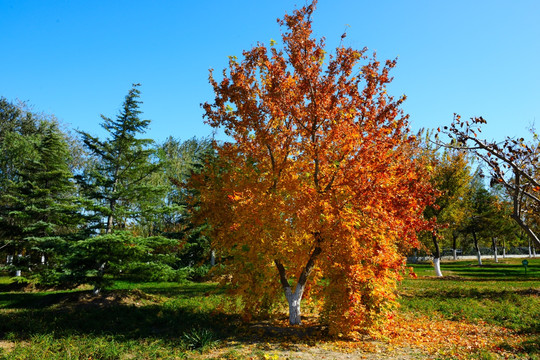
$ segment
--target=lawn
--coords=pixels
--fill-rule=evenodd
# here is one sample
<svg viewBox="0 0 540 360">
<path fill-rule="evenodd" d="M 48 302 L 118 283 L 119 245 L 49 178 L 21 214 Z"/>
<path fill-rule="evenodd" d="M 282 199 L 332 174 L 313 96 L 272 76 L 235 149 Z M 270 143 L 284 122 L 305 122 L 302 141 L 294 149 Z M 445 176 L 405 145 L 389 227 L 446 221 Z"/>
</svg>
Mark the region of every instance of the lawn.
<svg viewBox="0 0 540 360">
<path fill-rule="evenodd" d="M 286 318 L 282 313 L 269 320 L 257 320 L 246 323 L 231 311 L 219 306 L 222 295 L 214 283 L 134 283 L 120 280 L 99 298 L 91 297 L 89 287 L 69 291 L 12 291 L 4 278 L 0 280 L 0 359 L 162 359 L 207 358 L 239 359 L 318 358 L 417 359 L 448 358 L 495 359 L 504 358 L 540 359 L 540 259 L 530 259 L 526 275 L 520 259 L 511 259 L 497 264 L 487 261 L 481 268 L 472 261 L 464 261 L 443 263 L 444 279 L 435 278 L 430 264 L 419 264 L 414 266 L 418 279 L 405 279 L 399 287 L 401 309 L 389 325 L 382 339 L 365 338 L 361 341 L 328 338 L 323 330 L 308 315 L 303 328 L 291 328 L 286 325 Z"/>
</svg>

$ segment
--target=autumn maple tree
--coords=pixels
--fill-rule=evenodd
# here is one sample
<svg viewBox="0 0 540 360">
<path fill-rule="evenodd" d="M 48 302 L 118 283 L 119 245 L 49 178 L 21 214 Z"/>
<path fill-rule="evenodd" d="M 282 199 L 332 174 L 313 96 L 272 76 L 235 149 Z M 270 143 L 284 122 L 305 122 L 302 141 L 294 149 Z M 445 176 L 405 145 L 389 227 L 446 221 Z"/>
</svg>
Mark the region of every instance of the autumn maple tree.
<svg viewBox="0 0 540 360">
<path fill-rule="evenodd" d="M 272 40 L 269 48 L 262 43 L 243 53 L 242 61 L 232 56 L 219 81 L 210 72 L 210 81 L 215 93 L 215 101 L 203 104 L 207 123 L 224 131 L 232 141 L 216 146 L 217 158 L 199 178 L 201 215 L 211 226 L 215 250 L 226 264 L 228 288 L 242 299 L 244 314 L 251 315 L 269 311 L 284 293 L 289 306 L 290 324 L 301 324 L 301 299 L 319 299 L 321 318 L 333 333 L 346 333 L 358 329 L 368 329 L 382 322 L 394 306 L 396 281 L 404 269 L 405 261 L 401 251 L 417 244 L 416 233 L 427 225 L 421 213 L 432 200 L 432 192 L 424 168 L 415 153 L 416 139 L 409 134 L 407 118 L 400 109 L 405 96 L 395 99 L 386 93 L 386 86 L 391 80 L 389 73 L 396 61 L 380 62 L 365 55 L 367 49 L 357 50 L 340 45 L 331 56 L 325 50 L 325 40 L 312 37 L 312 15 L 316 1 L 278 20 L 283 29 L 281 46 Z"/>
</svg>

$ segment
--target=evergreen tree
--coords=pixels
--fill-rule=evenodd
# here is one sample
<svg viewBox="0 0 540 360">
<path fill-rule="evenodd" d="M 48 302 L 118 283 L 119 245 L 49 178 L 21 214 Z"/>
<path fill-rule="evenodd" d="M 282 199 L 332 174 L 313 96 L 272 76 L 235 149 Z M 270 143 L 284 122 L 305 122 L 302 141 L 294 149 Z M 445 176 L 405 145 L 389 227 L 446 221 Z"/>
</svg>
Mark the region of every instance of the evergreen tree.
<svg viewBox="0 0 540 360">
<path fill-rule="evenodd" d="M 74 196 L 75 190 L 69 163 L 70 153 L 66 137 L 59 129 L 57 123 L 40 119 L 16 107 L 1 133 L 3 153 L 9 155 L 2 158 L 2 178 L 0 182 L 2 187 L 0 213 L 0 226 L 3 230 L 0 236 L 5 241 L 3 245 L 7 251 L 8 261 L 18 270 L 27 269 L 41 277 L 47 277 L 60 266 L 68 245 L 66 241 L 74 236 L 78 231 L 81 220 L 78 203 Z"/>
<path fill-rule="evenodd" d="M 152 140 L 138 138 L 140 134 L 145 132 L 151 122 L 140 118 L 139 102 L 140 92 L 138 88 L 139 84 L 134 84 L 125 98 L 121 111 L 114 120 L 102 115 L 102 127 L 109 133 L 109 138 L 102 140 L 85 132 L 80 132 L 84 143 L 96 161 L 77 177 L 82 192 L 89 201 L 87 212 L 95 215 L 98 221 L 92 225 L 96 236 L 80 241 L 73 249 L 73 255 L 69 263 L 70 273 L 73 282 L 87 282 L 95 285 L 94 293 L 98 293 L 107 282 L 104 276 L 106 272 L 117 274 L 134 268 L 135 263 L 140 271 L 140 264 L 146 264 L 155 271 L 170 270 L 167 264 L 163 263 L 164 257 L 177 242 L 161 237 L 148 238 L 136 236 L 136 223 L 148 217 L 156 209 L 149 205 L 162 198 L 164 193 L 164 188 L 151 183 L 149 180 L 161 166 L 156 158 Z M 113 246 L 113 244 L 133 244 L 129 247 L 145 250 L 141 252 L 129 252 L 122 246 Z M 142 261 L 139 255 L 143 253 L 149 255 Z"/>
<path fill-rule="evenodd" d="M 145 180 L 159 169 L 160 165 L 153 162 L 155 151 L 152 146 L 154 140 L 137 138 L 139 134 L 146 132 L 151 120 L 140 120 L 139 100 L 140 94 L 138 88 L 139 84 L 134 84 L 126 97 L 120 112 L 114 120 L 102 115 L 103 122 L 102 127 L 110 134 L 109 138 L 102 140 L 85 132 L 80 132 L 84 143 L 96 160 L 78 179 L 87 198 L 93 200 L 93 205 L 88 209 L 101 216 L 100 223 L 96 225 L 100 233 L 110 234 L 114 229 L 126 229 L 145 210 L 140 206 L 143 202 L 161 195 L 162 189 L 151 184 Z"/>
</svg>

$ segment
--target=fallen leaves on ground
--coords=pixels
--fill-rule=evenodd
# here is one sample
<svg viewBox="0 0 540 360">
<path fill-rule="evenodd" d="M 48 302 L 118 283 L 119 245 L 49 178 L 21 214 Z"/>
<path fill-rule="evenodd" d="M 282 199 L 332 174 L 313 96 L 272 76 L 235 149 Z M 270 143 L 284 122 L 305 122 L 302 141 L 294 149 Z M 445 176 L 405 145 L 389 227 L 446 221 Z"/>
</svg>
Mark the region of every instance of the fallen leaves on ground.
<svg viewBox="0 0 540 360">
<path fill-rule="evenodd" d="M 520 344 L 524 343 L 527 337 L 509 329 L 502 327 L 488 324 L 482 321 L 474 323 L 448 320 L 441 317 L 437 318 L 406 313 L 400 315 L 389 324 L 384 333 L 390 344 L 398 346 L 405 345 L 409 347 L 418 348 L 431 355 L 436 355 L 458 359 L 464 359 L 475 353 L 486 351 L 504 358 L 510 358 L 522 351 Z"/>
</svg>

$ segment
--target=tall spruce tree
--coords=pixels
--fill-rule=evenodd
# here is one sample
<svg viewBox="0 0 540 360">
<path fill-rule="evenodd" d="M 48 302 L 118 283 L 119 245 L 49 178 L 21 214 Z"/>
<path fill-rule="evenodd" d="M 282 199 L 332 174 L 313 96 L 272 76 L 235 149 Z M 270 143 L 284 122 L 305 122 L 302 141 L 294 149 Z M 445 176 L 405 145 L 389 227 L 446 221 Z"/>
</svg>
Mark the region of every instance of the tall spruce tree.
<svg viewBox="0 0 540 360">
<path fill-rule="evenodd" d="M 94 284 L 95 295 L 108 283 L 104 273 L 119 274 L 131 271 L 148 273 L 152 279 L 159 277 L 158 273 L 166 273 L 170 271 L 168 264 L 172 261 L 168 254 L 177 241 L 159 237 L 146 237 L 136 236 L 136 223 L 153 211 L 152 207 L 147 205 L 155 199 L 162 199 L 165 189 L 147 180 L 160 168 L 153 145 L 153 140 L 137 137 L 147 130 L 151 120 L 140 119 L 139 101 L 140 93 L 138 89 L 139 84 L 134 84 L 128 93 L 119 114 L 114 120 L 102 115 L 102 127 L 110 134 L 107 139 L 102 140 L 85 132 L 80 132 L 84 143 L 95 159 L 92 165 L 77 177 L 83 193 L 89 201 L 86 213 L 94 214 L 98 220 L 93 227 L 95 235 L 79 242 L 74 246 L 69 263 L 70 273 L 73 282 Z"/>
<path fill-rule="evenodd" d="M 159 169 L 159 165 L 154 162 L 155 151 L 152 145 L 154 140 L 138 138 L 140 134 L 146 132 L 151 120 L 144 120 L 140 118 L 139 102 L 140 92 L 138 88 L 139 84 L 134 84 L 126 97 L 120 112 L 114 120 L 102 115 L 103 122 L 101 126 L 109 133 L 109 138 L 102 140 L 85 132 L 79 132 L 82 136 L 84 143 L 96 160 L 85 172 L 77 177 L 86 197 L 93 200 L 93 205 L 88 209 L 101 216 L 100 221 L 96 226 L 100 233 L 110 234 L 116 229 L 124 229 L 129 226 L 130 221 L 140 216 L 142 209 L 140 205 L 147 200 L 160 195 L 163 190 L 145 180 Z"/>
</svg>

